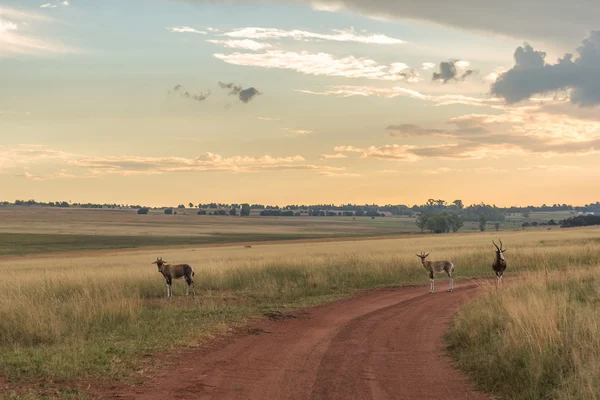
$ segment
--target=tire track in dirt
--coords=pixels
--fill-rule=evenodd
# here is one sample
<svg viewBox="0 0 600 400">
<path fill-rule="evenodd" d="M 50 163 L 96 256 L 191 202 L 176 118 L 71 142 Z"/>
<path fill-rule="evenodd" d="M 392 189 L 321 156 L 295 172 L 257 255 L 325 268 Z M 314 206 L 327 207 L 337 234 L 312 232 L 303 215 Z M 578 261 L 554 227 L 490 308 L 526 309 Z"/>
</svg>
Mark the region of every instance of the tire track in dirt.
<svg viewBox="0 0 600 400">
<path fill-rule="evenodd" d="M 173 357 L 142 386 L 125 386 L 91 391 L 106 398 L 133 399 L 295 399 L 489 399 L 486 395 L 473 391 L 463 374 L 452 368 L 442 338 L 454 313 L 477 296 L 479 289 L 477 284 L 464 281 L 451 293 L 440 291 L 430 295 L 425 286 L 368 291 L 353 298 L 295 313 L 295 317 L 276 321 L 266 320 L 253 323 L 249 327 L 260 334 L 234 336 L 215 341 L 200 349 L 179 354 Z"/>
</svg>

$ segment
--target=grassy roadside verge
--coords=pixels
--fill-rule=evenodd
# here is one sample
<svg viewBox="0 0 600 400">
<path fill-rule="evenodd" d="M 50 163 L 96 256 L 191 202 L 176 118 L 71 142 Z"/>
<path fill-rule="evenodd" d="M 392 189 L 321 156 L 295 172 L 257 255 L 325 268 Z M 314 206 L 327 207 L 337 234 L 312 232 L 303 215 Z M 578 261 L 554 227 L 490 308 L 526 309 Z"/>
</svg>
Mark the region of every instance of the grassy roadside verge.
<svg viewBox="0 0 600 400">
<path fill-rule="evenodd" d="M 461 310 L 454 320 L 452 329 L 447 337 L 450 351 L 456 361 L 457 366 L 467 372 L 479 388 L 501 398 L 514 399 L 600 399 L 600 276 L 600 266 L 589 269 L 578 269 L 559 274 L 555 272 L 538 272 L 524 275 L 522 282 L 514 282 L 500 290 L 491 287 L 485 297 Z"/>
</svg>

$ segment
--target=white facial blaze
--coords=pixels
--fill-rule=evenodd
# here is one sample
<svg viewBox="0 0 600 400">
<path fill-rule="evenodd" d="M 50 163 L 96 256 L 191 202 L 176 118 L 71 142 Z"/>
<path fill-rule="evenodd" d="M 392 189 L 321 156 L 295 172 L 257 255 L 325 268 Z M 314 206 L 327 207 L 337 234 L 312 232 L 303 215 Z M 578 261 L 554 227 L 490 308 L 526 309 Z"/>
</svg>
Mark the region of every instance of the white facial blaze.
<svg viewBox="0 0 600 400">
<path fill-rule="evenodd" d="M 500 250 L 499 253 L 500 259 L 504 261 L 505 260 L 503 254 L 502 250 L 501 252 Z"/>
</svg>

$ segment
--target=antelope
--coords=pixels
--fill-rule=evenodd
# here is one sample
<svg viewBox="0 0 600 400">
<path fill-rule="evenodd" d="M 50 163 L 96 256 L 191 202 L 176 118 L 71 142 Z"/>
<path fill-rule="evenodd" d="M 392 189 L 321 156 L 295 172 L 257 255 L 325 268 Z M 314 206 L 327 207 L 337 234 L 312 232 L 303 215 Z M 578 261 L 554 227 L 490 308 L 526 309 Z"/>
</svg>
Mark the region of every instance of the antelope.
<svg viewBox="0 0 600 400">
<path fill-rule="evenodd" d="M 423 251 L 421 254 L 416 254 L 421 260 L 422 265 L 429 274 L 431 284 L 430 289 L 430 293 L 433 293 L 435 289 L 434 280 L 434 273 L 446 273 L 450 280 L 448 292 L 453 292 L 453 274 L 455 270 L 454 264 L 449 261 L 425 261 L 426 257 L 428 257 L 429 253 L 425 254 Z"/>
<path fill-rule="evenodd" d="M 189 294 L 190 288 L 194 282 L 192 278 L 195 274 L 194 270 L 190 265 L 186 264 L 182 264 L 172 265 L 158 257 L 156 258 L 158 259 L 151 264 L 157 264 L 158 270 L 164 277 L 166 281 L 167 289 L 167 297 L 170 298 L 172 297 L 172 280 L 175 279 L 184 278 L 187 284 L 186 296 Z M 195 296 L 195 289 L 192 294 Z"/>
<path fill-rule="evenodd" d="M 503 245 L 500 239 L 500 247 L 497 246 L 494 241 L 492 241 L 496 249 L 496 257 L 494 263 L 492 264 L 492 268 L 496 274 L 497 280 L 497 284 L 501 284 L 504 271 L 506 268 L 506 264 L 505 259 L 503 254 L 507 249 L 503 249 Z"/>
<path fill-rule="evenodd" d="M 250 245 L 245 245 L 244 248 L 252 248 L 252 246 Z"/>
</svg>

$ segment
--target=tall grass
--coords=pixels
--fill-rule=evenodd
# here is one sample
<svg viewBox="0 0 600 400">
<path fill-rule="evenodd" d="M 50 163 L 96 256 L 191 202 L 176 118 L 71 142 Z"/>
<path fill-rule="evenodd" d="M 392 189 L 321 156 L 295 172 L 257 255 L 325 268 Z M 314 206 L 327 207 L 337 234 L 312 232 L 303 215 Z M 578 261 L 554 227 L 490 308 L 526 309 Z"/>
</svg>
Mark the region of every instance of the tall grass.
<svg viewBox="0 0 600 400">
<path fill-rule="evenodd" d="M 202 340 L 269 311 L 290 309 L 318 304 L 349 295 L 360 289 L 427 282 L 428 278 L 415 254 L 423 249 L 431 253 L 430 259 L 450 259 L 455 263 L 457 278 L 490 274 L 493 257 L 492 234 L 476 234 L 343 242 L 267 245 L 246 249 L 242 246 L 211 248 L 121 251 L 80 257 L 57 256 L 4 258 L 0 263 L 0 323 L 0 373 L 17 380 L 33 377 L 56 381 L 92 377 L 134 379 L 143 359 L 142 355 L 184 346 L 194 346 Z M 508 272 L 559 270 L 600 265 L 600 229 L 585 229 L 553 232 L 519 232 L 503 233 L 502 240 L 509 249 L 507 254 Z M 151 263 L 158 255 L 171 262 L 187 262 L 196 269 L 196 298 L 184 297 L 185 282 L 174 282 L 174 299 L 167 302 L 164 280 Z"/>
<path fill-rule="evenodd" d="M 600 267 L 596 266 L 588 269 L 570 269 L 564 273 L 552 271 L 547 274 L 542 272 L 528 273 L 521 282 L 514 283 L 500 290 L 489 288 L 484 298 L 460 311 L 448 336 L 450 347 L 459 367 L 467 371 L 481 388 L 503 398 L 518 399 L 600 399 L 600 275 Z"/>
</svg>

